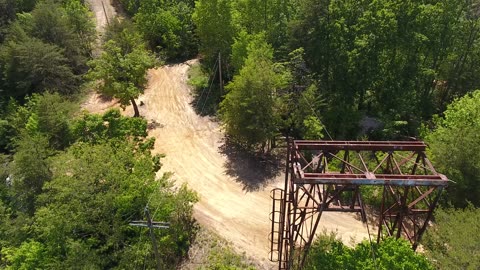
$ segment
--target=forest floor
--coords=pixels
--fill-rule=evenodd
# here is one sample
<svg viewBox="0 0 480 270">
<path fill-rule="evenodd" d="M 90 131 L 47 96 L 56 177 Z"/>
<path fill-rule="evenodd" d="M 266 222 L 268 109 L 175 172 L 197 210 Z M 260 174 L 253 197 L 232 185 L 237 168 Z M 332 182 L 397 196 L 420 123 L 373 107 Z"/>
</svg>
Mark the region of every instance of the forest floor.
<svg viewBox="0 0 480 270">
<path fill-rule="evenodd" d="M 234 248 L 252 258 L 264 269 L 272 269 L 275 265 L 268 261 L 269 244 L 268 237 L 271 224 L 269 218 L 271 207 L 270 189 L 283 186 L 284 177 L 281 169 L 271 164 L 253 161 L 225 142 L 225 137 L 218 122 L 207 116 L 199 116 L 192 106 L 193 96 L 187 82 L 187 70 L 198 60 L 191 60 L 184 63 L 164 66 L 150 70 L 148 74 L 149 83 L 143 95 L 138 98 L 140 113 L 149 123 L 149 136 L 156 138 L 154 153 L 162 153 L 167 156 L 162 160 L 163 166 L 159 173 L 172 172 L 172 178 L 178 183 L 185 183 L 200 195 L 200 201 L 195 205 L 194 216 L 201 225 L 208 227 L 233 244 Z M 324 229 L 336 232 L 345 243 L 358 242 L 368 237 L 365 227 L 355 215 L 342 213 L 324 213 L 318 231 Z M 83 105 L 83 109 L 93 113 L 100 113 L 120 105 L 114 100 L 105 100 L 95 93 L 91 93 Z M 101 0 L 89 0 L 97 20 L 97 30 L 101 31 L 106 22 Z M 108 15 L 116 14 L 109 0 L 104 0 Z M 130 116 L 134 114 L 130 105 L 123 113 Z"/>
</svg>

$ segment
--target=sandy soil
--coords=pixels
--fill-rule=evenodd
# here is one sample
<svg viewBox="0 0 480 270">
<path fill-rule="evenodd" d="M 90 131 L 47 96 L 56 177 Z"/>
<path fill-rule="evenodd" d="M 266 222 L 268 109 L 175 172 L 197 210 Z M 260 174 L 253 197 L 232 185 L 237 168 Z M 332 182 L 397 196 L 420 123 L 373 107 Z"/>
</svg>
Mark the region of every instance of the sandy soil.
<svg viewBox="0 0 480 270">
<path fill-rule="evenodd" d="M 149 71 L 149 84 L 143 95 L 139 97 L 137 104 L 144 103 L 139 108 L 142 116 L 148 120 L 150 128 L 149 135 L 156 138 L 154 153 L 166 153 L 160 173 L 173 172 L 173 178 L 179 183 L 186 183 L 200 195 L 200 202 L 195 205 L 194 217 L 203 225 L 215 230 L 219 235 L 232 242 L 236 249 L 255 259 L 265 269 L 273 269 L 276 265 L 268 261 L 269 244 L 267 238 L 270 231 L 269 215 L 271 208 L 270 190 L 274 187 L 283 187 L 283 174 L 269 166 L 257 166 L 258 162 L 251 162 L 226 144 L 218 123 L 209 118 L 197 115 L 191 105 L 192 96 L 186 83 L 188 68 L 197 60 L 192 60 L 182 64 L 170 65 Z M 344 242 L 349 243 L 353 237 L 358 241 L 368 237 L 365 226 L 352 215 L 336 213 L 324 213 L 319 229 L 336 230 Z M 97 21 L 97 30 L 100 35 L 107 23 L 102 4 L 103 1 L 108 19 L 113 17 L 116 13 L 110 0 L 88 0 Z M 112 107 L 119 107 L 115 100 L 106 100 L 93 92 L 82 107 L 93 113 L 101 113 Z M 131 106 L 124 111 L 124 115 L 134 115 Z"/>
<path fill-rule="evenodd" d="M 188 67 L 196 61 L 192 60 L 182 64 L 170 65 L 149 71 L 149 84 L 144 94 L 138 99 L 145 104 L 140 107 L 140 112 L 152 125 L 149 135 L 156 138 L 156 142 L 154 152 L 166 154 L 161 172 L 173 172 L 173 178 L 180 183 L 187 182 L 188 186 L 198 192 L 201 198 L 195 209 L 194 216 L 201 224 L 213 229 L 220 235 L 233 243 L 237 249 L 256 259 L 266 269 L 271 269 L 275 266 L 268 262 L 269 243 L 267 237 L 270 230 L 269 214 L 271 210 L 271 201 L 269 194 L 272 187 L 283 187 L 283 177 L 281 173 L 271 174 L 266 178 L 258 168 L 249 168 L 249 164 L 227 149 L 224 143 L 224 137 L 218 124 L 210 118 L 197 115 L 191 105 L 192 97 L 186 82 Z M 340 213 L 324 213 L 319 229 L 336 230 L 346 244 L 354 238 L 358 241 L 368 237 L 365 226 L 352 215 Z M 111 107 L 118 105 L 113 101 L 105 101 L 93 94 L 84 105 L 84 108 L 92 112 L 102 112 Z M 132 107 L 128 107 L 124 113 L 128 115 L 133 115 Z M 253 178 L 258 172 L 258 184 Z"/>
</svg>

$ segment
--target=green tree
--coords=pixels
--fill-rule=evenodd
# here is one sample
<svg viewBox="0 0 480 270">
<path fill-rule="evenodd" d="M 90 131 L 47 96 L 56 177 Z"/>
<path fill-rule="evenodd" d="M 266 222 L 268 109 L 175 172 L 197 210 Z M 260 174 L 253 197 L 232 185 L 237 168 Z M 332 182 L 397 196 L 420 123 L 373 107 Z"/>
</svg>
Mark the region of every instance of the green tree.
<svg viewBox="0 0 480 270">
<path fill-rule="evenodd" d="M 427 256 L 431 259 L 433 265 L 440 269 L 480 269 L 480 247 L 478 244 L 480 241 L 480 236 L 478 232 L 480 228 L 478 221 L 480 218 L 480 209 L 470 205 L 464 209 L 457 209 L 451 208 L 441 209 L 436 209 L 435 214 L 435 224 L 427 230 L 426 234 L 422 243 L 425 247 Z"/>
<path fill-rule="evenodd" d="M 296 1 L 288 0 L 268 0 L 264 1 L 254 0 L 238 0 L 233 2 L 233 22 L 237 29 L 241 29 L 250 34 L 257 34 L 263 32 L 265 33 L 267 42 L 273 46 L 277 57 L 284 57 L 287 55 L 282 55 L 286 50 L 288 34 L 287 33 L 288 28 L 287 26 L 295 11 L 297 6 Z"/>
<path fill-rule="evenodd" d="M 16 203 L 19 210 L 32 215 L 34 214 L 36 207 L 35 207 L 37 196 L 42 192 L 44 184 L 51 179 L 51 173 L 49 163 L 49 158 L 54 154 L 48 145 L 48 139 L 40 134 L 29 134 L 25 132 L 16 139 L 16 147 L 11 166 L 12 187 L 16 196 Z"/>
<path fill-rule="evenodd" d="M 10 141 L 20 134 L 27 132 L 32 135 L 39 134 L 47 138 L 49 143 L 49 147 L 58 150 L 63 149 L 69 145 L 72 141 L 70 130 L 70 122 L 72 117 L 78 106 L 62 97 L 57 93 L 46 92 L 41 94 L 33 94 L 32 96 L 25 98 L 25 104 L 22 106 L 12 100 L 8 105 L 5 115 L 6 123 L 4 127 L 10 129 L 5 134 L 6 146 L 12 145 Z"/>
<path fill-rule="evenodd" d="M 42 92 L 46 90 L 56 91 L 65 94 L 73 92 L 77 83 L 77 79 L 68 63 L 68 59 L 64 57 L 64 50 L 55 45 L 46 43 L 34 38 L 27 38 L 26 40 L 18 42 L 10 41 L 3 45 L 0 50 L 0 67 L 3 71 L 4 85 L 7 95 L 15 97 L 22 97 L 27 94 L 34 92 Z"/>
<path fill-rule="evenodd" d="M 14 22 L 16 11 L 16 1 L 12 0 L 0 0 L 0 42 L 3 42 L 3 40 L 7 31 L 9 23 L 10 24 L 13 20 Z"/>
<path fill-rule="evenodd" d="M 200 0 L 195 3 L 195 9 L 193 15 L 193 20 L 196 26 L 196 32 L 200 41 L 200 52 L 204 57 L 208 65 L 214 66 L 213 65 L 219 53 L 225 57 L 229 56 L 231 52 L 231 45 L 233 44 L 236 31 L 232 21 L 232 7 L 233 1 L 223 0 Z"/>
<path fill-rule="evenodd" d="M 273 50 L 265 41 L 263 36 L 256 36 L 248 46 L 248 56 L 243 67 L 240 71 L 226 87 L 227 93 L 224 100 L 221 104 L 221 113 L 225 126 L 227 134 L 231 136 L 235 141 L 248 148 L 261 144 L 265 144 L 267 140 L 272 139 L 276 132 L 277 117 L 274 106 L 276 102 L 276 91 L 285 86 L 286 82 L 285 74 L 277 73 L 272 59 Z"/>
<path fill-rule="evenodd" d="M 134 17 L 135 22 L 139 30 L 152 48 L 158 49 L 169 58 L 184 58 L 194 56 L 197 52 L 197 38 L 194 32 L 194 25 L 192 20 L 193 4 L 188 1 L 178 1 L 166 0 L 160 1 L 152 0 L 140 1 L 140 5 Z"/>
<path fill-rule="evenodd" d="M 81 118 L 75 120 L 71 125 L 72 135 L 77 141 L 88 142 L 98 144 L 114 139 L 120 139 L 131 138 L 136 142 L 143 141 L 147 134 L 146 130 L 147 126 L 145 121 L 140 118 L 124 118 L 118 110 L 110 110 L 102 115 L 85 113 Z"/>
<path fill-rule="evenodd" d="M 78 51 L 84 56 L 90 56 L 91 51 L 92 47 L 91 47 L 95 40 L 96 34 L 95 30 L 95 26 L 92 14 L 84 1 L 80 0 L 67 0 L 64 5 L 65 11 L 65 15 L 68 19 L 69 25 L 73 32 L 76 36 L 76 41 L 75 46 L 79 46 Z M 86 61 L 82 59 L 80 60 Z"/>
<path fill-rule="evenodd" d="M 95 37 L 94 27 L 91 19 L 91 15 L 85 5 L 79 0 L 61 1 L 62 4 L 50 0 L 38 1 L 32 10 L 28 6 L 28 1 L 15 1 L 14 6 L 8 5 L 4 7 L 17 12 L 26 11 L 31 11 L 30 13 L 16 13 L 16 20 L 11 20 L 7 29 L 0 30 L 5 36 L 5 42 L 0 45 L 0 71 L 1 89 L 4 97 L 12 96 L 18 99 L 22 98 L 27 94 L 48 90 L 68 94 L 74 93 L 80 82 L 77 75 L 86 72 L 86 60 L 90 55 L 91 44 Z"/>
<path fill-rule="evenodd" d="M 48 92 L 41 95 L 34 95 L 29 101 L 31 109 L 31 117 L 35 117 L 38 124 L 37 131 L 44 135 L 48 138 L 50 147 L 54 149 L 63 149 L 71 143 L 72 139 L 70 133 L 70 127 L 69 127 L 72 116 L 77 109 L 77 105 L 63 98 L 57 93 L 50 93 Z"/>
<path fill-rule="evenodd" d="M 248 51 L 247 50 L 250 43 L 254 37 L 254 35 L 250 35 L 250 34 L 243 30 L 238 33 L 237 37 L 234 38 L 234 42 L 232 45 L 231 61 L 230 61 L 232 66 L 235 70 L 235 74 L 238 74 L 240 70 L 243 66 L 248 55 Z"/>
<path fill-rule="evenodd" d="M 47 43 L 54 44 L 64 49 L 64 56 L 68 59 L 71 66 L 77 74 L 85 72 L 87 58 L 90 54 L 90 45 L 94 40 L 95 37 L 94 26 L 87 8 L 79 1 L 71 0 L 66 2 L 64 7 L 52 0 L 44 0 L 37 3 L 34 10 L 31 13 L 31 28 L 26 29 L 28 33 L 34 37 L 38 38 Z"/>
<path fill-rule="evenodd" d="M 302 47 L 289 53 L 289 60 L 284 65 L 290 74 L 288 86 L 280 92 L 280 107 L 279 112 L 281 120 L 279 127 L 283 134 L 296 138 L 311 139 L 319 139 L 323 138 L 324 127 L 320 115 L 321 108 L 324 106 L 324 102 L 314 79 L 306 65 L 304 58 L 304 51 Z"/>
<path fill-rule="evenodd" d="M 48 267 L 49 260 L 51 259 L 47 253 L 45 248 L 43 244 L 35 241 L 28 242 L 24 242 L 19 248 L 5 248 L 1 250 L 1 254 L 5 257 L 8 265 L 5 269 L 20 269 L 24 270 L 31 269 L 40 269 Z"/>
<path fill-rule="evenodd" d="M 101 93 L 110 97 L 118 98 L 123 108 L 131 102 L 134 110 L 134 116 L 137 117 L 140 115 L 135 99 L 142 93 L 147 82 L 146 75 L 147 70 L 154 66 L 154 58 L 148 52 L 141 43 L 133 47 L 126 50 L 120 46 L 120 44 L 114 40 L 109 40 L 104 47 L 104 51 L 100 57 L 89 62 L 91 69 L 88 73 L 87 78 L 98 81 L 98 88 Z"/>
<path fill-rule="evenodd" d="M 427 132 L 425 139 L 429 145 L 429 155 L 436 169 L 445 174 L 454 182 L 449 185 L 447 189 L 448 193 L 448 199 L 455 207 L 465 207 L 469 201 L 476 206 L 480 206 L 480 169 L 478 165 L 480 161 L 478 141 L 480 129 L 480 91 L 476 91 L 471 94 L 465 96 L 457 100 L 450 104 L 444 113 L 444 117 L 436 117 L 433 122 L 435 126 L 435 130 Z"/>
<path fill-rule="evenodd" d="M 170 222 L 169 230 L 156 230 L 156 238 L 161 249 L 162 268 L 167 269 L 175 268 L 186 254 L 196 228 L 192 215 L 194 202 L 198 200 L 196 194 L 184 186 L 175 187 L 166 174 L 157 180 L 156 173 L 160 167 L 159 156 L 151 156 L 154 139 L 147 139 L 146 120 L 123 117 L 118 110 L 112 110 L 103 115 L 87 115 L 75 121 L 72 128 L 73 138 L 77 141 L 64 151 L 50 151 L 47 138 L 39 136 L 40 118 L 28 117 L 25 133 L 30 136 L 18 142 L 18 148 L 7 171 L 0 167 L 0 176 L 11 174 L 13 186 L 3 183 L 0 189 L 0 245 L 2 246 L 0 264 L 6 269 L 29 269 L 33 266 L 48 269 L 74 269 L 80 266 L 90 269 L 104 269 L 109 268 L 132 269 L 140 265 L 153 269 L 156 263 L 152 256 L 152 248 L 147 229 L 130 226 L 129 221 L 144 219 L 144 207 L 148 204 L 153 219 Z M 26 212 L 23 198 L 30 194 L 28 202 L 33 206 L 32 218 L 25 218 L 20 210 Z M 44 171 L 49 175 L 47 180 L 41 177 Z"/>
<path fill-rule="evenodd" d="M 15 21 L 17 14 L 24 12 L 30 12 L 34 8 L 36 0 L 0 0 L 0 43 L 4 41 L 4 39 L 9 29 L 9 25 Z"/>
<path fill-rule="evenodd" d="M 311 70 L 316 73 L 319 88 L 328 104 L 322 114 L 329 129 L 337 138 L 356 137 L 358 120 L 364 114 L 380 118 L 389 126 L 395 128 L 394 121 L 407 123 L 406 127 L 400 127 L 389 134 L 415 135 L 422 120 L 429 119 L 433 113 L 440 111 L 445 103 L 457 93 L 463 94 L 478 87 L 478 79 L 472 76 L 478 69 L 478 54 L 474 45 L 479 36 L 478 16 L 473 15 L 475 8 L 470 1 L 432 1 L 425 3 L 410 1 L 347 1 L 310 0 L 301 2 L 298 14 L 290 24 L 290 39 L 291 49 L 304 47 L 306 63 Z"/>
<path fill-rule="evenodd" d="M 150 148 L 142 146 L 146 139 L 146 120 L 122 118 L 118 111 L 112 111 L 104 117 L 102 122 L 108 130 L 97 129 L 91 131 L 99 133 L 97 137 L 106 135 L 105 140 L 75 143 L 67 152 L 57 156 L 52 160 L 53 178 L 45 187 L 45 192 L 39 197 L 41 207 L 36 214 L 36 232 L 40 240 L 46 243 L 50 253 L 55 255 L 60 263 L 58 268 L 68 268 L 78 263 L 79 259 L 100 269 L 114 267 L 127 268 L 138 259 L 135 255 L 146 247 L 148 254 L 152 251 L 148 237 L 144 237 L 143 241 L 139 241 L 140 234 L 147 234 L 146 230 L 129 226 L 128 221 L 144 219 L 143 209 L 148 203 L 154 219 L 171 222 L 171 229 L 156 232 L 160 242 L 162 258 L 164 268 L 172 268 L 185 253 L 194 229 L 191 216 L 192 212 L 192 203 L 196 201 L 196 196 L 184 187 L 175 190 L 172 183 L 167 180 L 167 175 L 159 179 L 155 179 L 155 173 L 158 169 L 155 158 L 150 153 Z M 88 256 L 88 261 L 78 256 L 77 249 Z M 143 129 L 133 123 L 143 121 Z M 153 259 L 148 261 L 147 265 L 155 264 Z M 58 220 L 58 216 L 65 217 Z"/>
</svg>

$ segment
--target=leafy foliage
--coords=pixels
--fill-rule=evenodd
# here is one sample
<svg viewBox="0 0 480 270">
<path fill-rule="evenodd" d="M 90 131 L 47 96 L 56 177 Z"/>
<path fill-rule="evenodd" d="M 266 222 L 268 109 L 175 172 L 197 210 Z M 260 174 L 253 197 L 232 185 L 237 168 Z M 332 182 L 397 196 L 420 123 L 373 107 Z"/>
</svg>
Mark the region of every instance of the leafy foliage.
<svg viewBox="0 0 480 270">
<path fill-rule="evenodd" d="M 35 212 L 35 205 L 37 196 L 42 192 L 44 183 L 50 180 L 52 176 L 48 160 L 53 154 L 48 145 L 48 140 L 43 136 L 39 134 L 25 134 L 18 139 L 17 140 L 17 147 L 13 159 L 11 171 L 13 184 L 12 186 L 18 196 L 16 200 L 19 208 L 23 211 L 31 215 Z"/>
<path fill-rule="evenodd" d="M 154 59 L 147 50 L 143 47 L 139 37 L 125 29 L 122 33 L 123 42 L 118 42 L 113 39 L 108 41 L 104 47 L 104 51 L 100 57 L 88 63 L 92 68 L 87 75 L 89 79 L 98 80 L 99 91 L 103 94 L 110 97 L 118 98 L 123 108 L 130 103 L 134 106 L 135 116 L 139 116 L 139 112 L 135 100 L 143 91 L 146 84 L 146 73 L 149 68 L 153 67 L 154 63 Z"/>
<path fill-rule="evenodd" d="M 478 221 L 480 217 L 480 209 L 471 205 L 463 209 L 456 209 L 452 208 L 438 209 L 435 212 L 435 225 L 427 231 L 422 243 L 427 251 L 427 256 L 431 258 L 432 263 L 439 269 L 478 269 L 480 266 L 480 248 L 478 244 L 480 240 L 478 232 L 480 228 Z"/>
<path fill-rule="evenodd" d="M 233 137 L 238 143 L 247 147 L 251 147 L 260 143 L 264 143 L 275 135 L 276 127 L 276 116 L 274 108 L 276 91 L 286 83 L 285 77 L 281 73 L 277 73 L 274 65 L 272 61 L 272 48 L 259 36 L 251 42 L 248 48 L 248 56 L 243 67 L 237 76 L 228 84 L 226 88 L 228 92 L 224 100 L 221 104 L 221 112 L 227 133 Z"/>
<path fill-rule="evenodd" d="M 305 269 L 314 269 L 318 270 L 323 269 L 379 269 L 392 270 L 396 269 L 400 270 L 411 269 L 434 269 L 424 256 L 415 253 L 411 248 L 410 244 L 404 240 L 396 240 L 392 238 L 385 239 L 379 244 L 373 243 L 371 247 L 369 242 L 365 241 L 359 244 L 354 248 L 350 248 L 346 246 L 340 241 L 335 239 L 335 234 L 320 236 L 312 245 L 307 258 Z M 372 248 L 375 253 L 375 260 L 373 259 Z"/>
<path fill-rule="evenodd" d="M 171 222 L 170 229 L 155 232 L 160 245 L 163 268 L 171 268 L 178 264 L 187 251 L 196 228 L 192 215 L 193 203 L 198 200 L 196 195 L 184 186 L 176 187 L 168 179 L 168 174 L 156 180 L 155 174 L 160 167 L 160 156 L 152 156 L 150 152 L 155 141 L 146 138 L 146 121 L 139 118 L 123 118 L 118 110 L 110 111 L 103 115 L 85 115 L 81 118 L 67 124 L 72 140 L 64 151 L 55 151 L 51 148 L 45 132 L 41 132 L 45 116 L 31 120 L 35 110 L 43 111 L 42 99 L 50 100 L 58 94 L 47 97 L 36 96 L 25 106 L 27 122 L 17 138 L 16 151 L 6 173 L 0 172 L 1 176 L 9 175 L 10 183 L 2 184 L 0 195 L 1 202 L 0 206 L 1 264 L 8 269 L 29 269 L 33 266 L 51 269 L 71 269 L 80 265 L 93 269 L 118 268 L 135 268 L 140 263 L 150 267 L 155 267 L 155 260 L 150 256 L 152 249 L 147 230 L 130 226 L 129 221 L 144 219 L 143 209 L 146 205 L 150 207 L 153 219 Z M 19 224 L 26 229 L 18 229 Z"/>
<path fill-rule="evenodd" d="M 69 125 L 72 117 L 77 108 L 75 104 L 63 98 L 57 93 L 51 93 L 47 92 L 42 94 L 35 94 L 25 100 L 25 105 L 21 106 L 12 100 L 8 106 L 6 118 L 7 122 L 6 126 L 10 129 L 7 146 L 11 146 L 15 137 L 23 133 L 27 133 L 31 135 L 40 134 L 47 139 L 50 147 L 56 149 L 63 149 L 71 143 L 70 129 Z"/>
<path fill-rule="evenodd" d="M 195 5 L 195 9 L 193 15 L 193 20 L 196 26 L 196 32 L 200 41 L 199 51 L 204 57 L 207 63 L 212 66 L 218 54 L 219 53 L 225 57 L 230 55 L 232 45 L 234 41 L 234 37 L 236 30 L 232 20 L 232 1 L 224 0 L 198 0 Z"/>
<path fill-rule="evenodd" d="M 468 201 L 476 206 L 480 206 L 480 169 L 478 165 L 480 161 L 478 142 L 480 129 L 480 91 L 476 91 L 471 94 L 463 97 L 450 104 L 444 113 L 444 117 L 436 117 L 433 121 L 436 128 L 433 131 L 427 132 L 426 140 L 429 144 L 429 151 L 430 157 L 435 165 L 437 170 L 447 175 L 453 182 L 447 188 L 449 196 L 448 198 L 455 207 L 462 207 L 466 206 Z"/>
<path fill-rule="evenodd" d="M 424 3 L 412 1 L 343 1 L 309 0 L 301 3 L 298 15 L 291 25 L 290 41 L 296 47 L 305 47 L 307 64 L 316 74 L 328 105 L 324 114 L 327 125 L 336 138 L 355 137 L 359 114 L 364 113 L 381 118 L 384 122 L 403 121 L 409 123 L 401 135 L 414 135 L 421 121 L 430 117 L 435 110 L 441 110 L 456 93 L 465 93 L 478 87 L 479 80 L 470 76 L 470 72 L 478 70 L 477 62 L 471 62 L 478 57 L 477 47 L 473 45 L 478 39 L 478 16 L 471 16 L 475 9 L 470 1 L 431 1 Z"/>
<path fill-rule="evenodd" d="M 197 38 L 194 32 L 194 27 L 192 17 L 194 6 L 192 1 L 165 0 L 161 1 L 153 0 L 141 1 L 138 10 L 135 15 L 134 19 L 139 30 L 148 42 L 152 48 L 154 48 L 169 59 L 174 59 L 178 58 L 183 59 L 194 56 L 197 52 Z"/>
<path fill-rule="evenodd" d="M 72 0 L 66 1 L 61 5 L 53 1 L 45 0 L 35 4 L 33 10 L 29 10 L 29 1 L 15 1 L 15 3 L 6 3 L 4 7 L 10 12 L 17 11 L 32 11 L 28 13 L 18 13 L 16 21 L 13 16 L 8 18 L 8 27 L 0 30 L 5 33 L 5 40 L 0 46 L 0 87 L 3 91 L 2 95 L 14 97 L 21 100 L 25 95 L 37 92 L 42 92 L 46 90 L 54 91 L 64 94 L 71 94 L 76 91 L 80 83 L 78 76 L 85 72 L 87 59 L 90 55 L 90 45 L 94 38 L 94 30 L 89 11 L 80 0 Z"/>
<path fill-rule="evenodd" d="M 8 248 L 2 249 L 2 252 L 5 257 L 11 264 L 4 269 L 20 269 L 24 270 L 31 269 L 40 269 L 48 267 L 50 258 L 46 252 L 44 244 L 34 241 L 25 242 L 18 248 Z"/>
<path fill-rule="evenodd" d="M 64 55 L 64 50 L 55 45 L 49 44 L 37 39 L 27 39 L 20 42 L 8 42 L 1 48 L 0 55 L 0 60 L 3 71 L 5 83 L 4 86 L 7 90 L 7 95 L 15 97 L 22 97 L 27 94 L 34 92 L 41 92 L 47 89 L 60 92 L 67 94 L 72 92 L 76 84 L 77 80 L 72 70 L 68 65 L 68 60 Z"/>
</svg>

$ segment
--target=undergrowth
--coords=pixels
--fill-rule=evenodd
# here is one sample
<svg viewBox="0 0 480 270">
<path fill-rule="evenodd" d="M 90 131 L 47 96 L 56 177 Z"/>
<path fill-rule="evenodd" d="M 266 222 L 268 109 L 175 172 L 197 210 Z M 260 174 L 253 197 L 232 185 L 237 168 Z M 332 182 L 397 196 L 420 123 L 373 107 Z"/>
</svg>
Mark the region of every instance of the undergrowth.
<svg viewBox="0 0 480 270">
<path fill-rule="evenodd" d="M 238 253 L 234 251 L 232 244 L 219 236 L 210 230 L 202 227 L 197 234 L 195 239 L 189 251 L 187 259 L 180 269 L 185 270 L 253 270 L 258 269 L 252 259 L 247 257 L 245 253 Z"/>
</svg>

